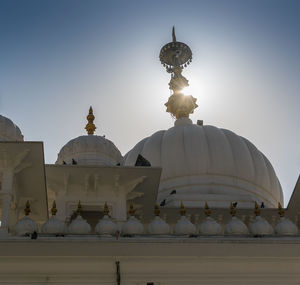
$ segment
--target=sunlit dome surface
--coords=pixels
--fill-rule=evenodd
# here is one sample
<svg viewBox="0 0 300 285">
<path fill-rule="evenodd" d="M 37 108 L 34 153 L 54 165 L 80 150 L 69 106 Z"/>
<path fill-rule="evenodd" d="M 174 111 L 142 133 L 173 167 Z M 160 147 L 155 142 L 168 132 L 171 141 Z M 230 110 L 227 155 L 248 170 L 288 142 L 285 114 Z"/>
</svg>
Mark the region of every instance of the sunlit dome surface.
<svg viewBox="0 0 300 285">
<path fill-rule="evenodd" d="M 22 134 L 21 131 L 18 126 L 17 126 L 9 119 L 1 115 L 0 116 L 0 141 L 23 141 L 24 139 Z"/>
<path fill-rule="evenodd" d="M 231 201 L 238 201 L 240 207 L 253 207 L 253 201 L 263 202 L 269 207 L 277 207 L 278 202 L 283 202 L 283 193 L 278 179 L 270 162 L 251 142 L 229 130 L 223 129 L 208 125 L 196 125 L 188 118 L 179 118 L 173 128 L 159 131 L 141 141 L 130 151 L 125 155 L 124 166 L 131 166 L 135 164 L 138 154 L 140 154 L 148 160 L 152 166 L 162 167 L 162 172 L 158 197 L 159 202 L 166 199 L 166 204 L 172 206 L 178 205 L 179 201 L 184 201 L 185 206 L 202 206 L 206 200 L 211 206 L 220 207 L 228 207 Z M 169 194 L 176 189 L 176 194 Z"/>
</svg>

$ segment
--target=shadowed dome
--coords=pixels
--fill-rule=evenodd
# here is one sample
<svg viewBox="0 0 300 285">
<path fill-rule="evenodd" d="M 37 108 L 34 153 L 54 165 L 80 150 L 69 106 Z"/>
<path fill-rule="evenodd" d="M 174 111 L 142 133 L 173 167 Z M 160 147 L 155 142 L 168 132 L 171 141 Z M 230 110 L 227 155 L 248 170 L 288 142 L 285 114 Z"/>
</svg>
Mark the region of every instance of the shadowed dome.
<svg viewBox="0 0 300 285">
<path fill-rule="evenodd" d="M 69 164 L 76 163 L 80 165 L 92 165 L 113 166 L 118 165 L 116 164 L 121 163 L 123 158 L 120 152 L 113 142 L 105 138 L 105 136 L 98 136 L 93 134 L 96 128 L 93 123 L 94 117 L 92 108 L 90 108 L 89 113 L 87 117 L 88 121 L 86 128 L 88 135 L 80 136 L 76 138 L 69 141 L 60 151 L 57 159 L 56 164 Z"/>
<path fill-rule="evenodd" d="M 141 141 L 130 151 L 125 155 L 124 166 L 133 166 L 139 153 L 146 158 L 152 166 L 162 167 L 162 172 L 158 197 L 159 202 L 165 198 L 168 206 L 178 206 L 180 200 L 188 207 L 202 206 L 206 200 L 211 206 L 220 207 L 228 207 L 231 201 L 238 201 L 240 207 L 253 207 L 253 201 L 262 201 L 269 207 L 276 207 L 278 203 L 283 201 L 283 196 L 280 184 L 271 163 L 253 144 L 246 139 L 228 130 L 208 125 L 194 125 L 189 118 L 183 117 L 175 121 L 175 126 L 165 131 L 159 131 Z M 177 195 L 169 195 L 175 189 Z"/>
<path fill-rule="evenodd" d="M 24 139 L 22 134 L 18 126 L 17 126 L 9 119 L 1 115 L 0 116 L 0 141 L 23 141 Z"/>
</svg>

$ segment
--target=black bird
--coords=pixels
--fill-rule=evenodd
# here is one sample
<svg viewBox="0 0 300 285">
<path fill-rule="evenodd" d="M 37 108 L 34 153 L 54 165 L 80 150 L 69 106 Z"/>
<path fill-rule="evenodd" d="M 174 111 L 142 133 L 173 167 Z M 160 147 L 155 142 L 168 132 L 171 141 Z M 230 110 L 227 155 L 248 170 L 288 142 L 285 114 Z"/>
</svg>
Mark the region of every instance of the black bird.
<svg viewBox="0 0 300 285">
<path fill-rule="evenodd" d="M 72 165 L 77 165 L 77 160 L 76 162 L 73 158 L 72 160 Z"/>
<path fill-rule="evenodd" d="M 64 161 L 61 163 L 64 165 L 66 165 L 66 162 Z"/>
<path fill-rule="evenodd" d="M 120 166 L 120 163 L 117 163 L 116 166 Z"/>
<path fill-rule="evenodd" d="M 236 208 L 238 203 L 239 202 L 235 202 L 232 204 L 234 208 Z"/>
<path fill-rule="evenodd" d="M 141 155 L 139 154 L 136 161 L 135 166 L 146 166 L 150 167 L 151 166 L 150 162 Z"/>
<path fill-rule="evenodd" d="M 264 202 L 262 202 L 260 207 L 263 208 L 265 208 Z"/>
<path fill-rule="evenodd" d="M 166 204 L 166 199 L 164 199 L 160 204 L 160 206 L 165 206 Z"/>
<path fill-rule="evenodd" d="M 31 239 L 37 239 L 38 235 L 36 231 L 34 231 L 31 235 Z"/>
<path fill-rule="evenodd" d="M 174 188 L 174 191 L 173 189 L 169 195 L 171 195 L 176 194 L 176 190 Z"/>
</svg>

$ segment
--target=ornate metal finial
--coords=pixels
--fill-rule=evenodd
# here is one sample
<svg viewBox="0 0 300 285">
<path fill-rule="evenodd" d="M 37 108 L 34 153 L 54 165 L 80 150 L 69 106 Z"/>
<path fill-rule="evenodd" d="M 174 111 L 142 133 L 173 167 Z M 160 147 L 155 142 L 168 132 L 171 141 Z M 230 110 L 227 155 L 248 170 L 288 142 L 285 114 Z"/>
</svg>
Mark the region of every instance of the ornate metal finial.
<svg viewBox="0 0 300 285">
<path fill-rule="evenodd" d="M 28 216 L 31 212 L 29 200 L 27 200 L 24 211 L 25 215 Z"/>
<path fill-rule="evenodd" d="M 80 200 L 79 200 L 77 208 L 77 214 L 80 215 L 81 215 L 82 209 L 81 203 Z"/>
<path fill-rule="evenodd" d="M 256 216 L 259 216 L 260 214 L 260 210 L 257 202 L 255 200 L 255 211 L 254 212 Z"/>
<path fill-rule="evenodd" d="M 231 201 L 230 208 L 230 213 L 233 218 L 236 214 L 236 208 Z"/>
<path fill-rule="evenodd" d="M 186 212 L 183 202 L 181 200 L 180 208 L 180 212 L 181 216 L 184 216 Z"/>
<path fill-rule="evenodd" d="M 106 201 L 104 205 L 104 210 L 103 211 L 104 215 L 108 215 L 109 213 L 109 209 Z"/>
<path fill-rule="evenodd" d="M 210 216 L 211 215 L 211 211 L 206 201 L 205 204 L 205 208 L 204 212 L 206 216 Z"/>
<path fill-rule="evenodd" d="M 57 211 L 56 205 L 56 201 L 54 199 L 51 210 L 52 215 L 56 215 Z"/>
<path fill-rule="evenodd" d="M 130 203 L 130 205 L 129 212 L 128 212 L 130 216 L 133 216 L 135 214 L 135 210 L 133 206 L 133 203 Z"/>
<path fill-rule="evenodd" d="M 155 203 L 154 210 L 154 212 L 155 216 L 159 216 L 160 214 L 160 212 L 159 207 L 157 203 Z"/>
<path fill-rule="evenodd" d="M 280 216 L 280 217 L 284 217 L 285 212 L 284 211 L 280 202 L 278 202 L 278 212 Z"/>
<path fill-rule="evenodd" d="M 87 117 L 88 122 L 85 128 L 87 132 L 89 135 L 93 135 L 96 129 L 96 127 L 94 123 L 93 122 L 95 118 L 94 114 L 93 116 L 93 111 L 92 106 L 90 106 L 89 113 Z"/>
<path fill-rule="evenodd" d="M 181 42 L 177 42 L 175 34 L 175 29 L 173 25 L 172 34 L 172 41 L 161 48 L 160 55 L 160 60 L 164 67 L 166 67 L 167 72 L 171 74 L 171 79 L 169 83 L 169 87 L 174 93 L 169 97 L 168 102 L 164 105 L 168 108 L 166 111 L 170 113 L 178 119 L 182 117 L 187 117 L 195 111 L 193 110 L 199 106 L 196 103 L 197 99 L 190 95 L 186 96 L 181 92 L 183 88 L 189 86 L 188 81 L 182 74 L 182 70 L 190 64 L 192 60 L 192 52 L 188 45 Z"/>
</svg>

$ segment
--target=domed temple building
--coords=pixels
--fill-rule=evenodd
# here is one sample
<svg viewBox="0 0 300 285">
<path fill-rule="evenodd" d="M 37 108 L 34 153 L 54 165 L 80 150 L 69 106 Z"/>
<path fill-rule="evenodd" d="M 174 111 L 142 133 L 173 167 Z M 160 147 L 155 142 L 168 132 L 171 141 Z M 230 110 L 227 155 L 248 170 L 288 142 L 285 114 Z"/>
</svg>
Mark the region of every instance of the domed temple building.
<svg viewBox="0 0 300 285">
<path fill-rule="evenodd" d="M 300 237 L 299 233 L 300 195 L 300 179 L 297 183 L 287 209 L 283 207 L 283 193 L 280 183 L 268 158 L 248 140 L 229 130 L 207 125 L 200 121 L 195 124 L 189 117 L 197 107 L 196 98 L 184 95 L 181 90 L 189 84 L 181 72 L 192 62 L 192 52 L 186 44 L 177 41 L 173 27 L 172 41 L 161 48 L 159 59 L 171 76 L 169 87 L 172 93 L 166 104 L 167 111 L 177 120 L 168 130 L 159 130 L 140 141 L 123 156 L 116 145 L 104 136 L 95 135 L 94 114 L 91 106 L 87 115 L 86 134 L 79 136 L 66 143 L 59 152 L 55 164 L 44 164 L 43 142 L 24 141 L 21 130 L 9 119 L 0 115 L 0 204 L 1 208 L 0 247 L 0 284 L 114 284 L 121 285 L 232 284 L 299 284 L 300 272 Z"/>
</svg>

